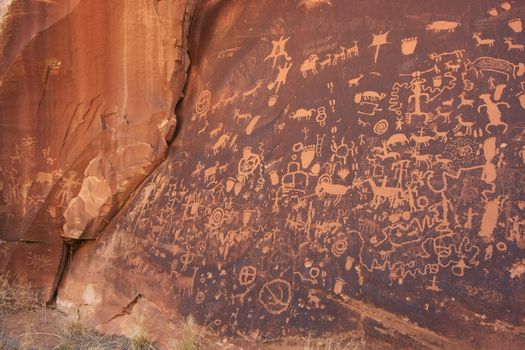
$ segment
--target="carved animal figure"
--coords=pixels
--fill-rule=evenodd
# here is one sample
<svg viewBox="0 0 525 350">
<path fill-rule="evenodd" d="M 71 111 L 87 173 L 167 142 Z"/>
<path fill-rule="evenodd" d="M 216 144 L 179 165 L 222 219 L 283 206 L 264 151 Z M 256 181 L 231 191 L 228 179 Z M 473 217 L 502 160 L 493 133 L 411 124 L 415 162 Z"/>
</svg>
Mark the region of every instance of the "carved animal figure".
<svg viewBox="0 0 525 350">
<path fill-rule="evenodd" d="M 457 132 L 460 131 L 464 126 L 466 135 L 471 135 L 472 133 L 472 129 L 475 122 L 467 122 L 463 120 L 461 115 L 459 115 L 454 118 L 458 121 L 458 125 L 455 126 L 453 130 L 455 132 Z"/>
<path fill-rule="evenodd" d="M 316 186 L 315 191 L 316 195 L 320 198 L 321 198 L 326 194 L 336 196 L 336 198 L 333 204 L 336 205 L 339 203 L 343 195 L 345 195 L 349 189 L 353 187 L 354 186 L 346 186 L 339 184 L 325 183 L 321 183 Z"/>
<path fill-rule="evenodd" d="M 363 74 L 359 74 L 359 76 L 355 78 L 348 80 L 348 86 L 351 87 L 355 87 L 359 85 L 360 80 L 364 77 Z"/>
<path fill-rule="evenodd" d="M 314 75 L 318 73 L 317 68 L 317 62 L 320 58 L 315 54 L 313 54 L 308 57 L 300 67 L 300 70 L 304 78 L 308 77 L 307 76 L 307 72 L 312 72 Z"/>
<path fill-rule="evenodd" d="M 466 92 L 464 91 L 459 95 L 460 101 L 460 105 L 459 103 L 458 108 L 462 107 L 463 106 L 468 106 L 473 107 L 474 101 L 473 99 L 467 99 L 465 96 Z"/>
<path fill-rule="evenodd" d="M 525 49 L 525 45 L 523 44 L 515 44 L 512 42 L 512 38 L 508 37 L 507 36 L 504 40 L 508 47 L 508 51 L 510 51 L 514 49 L 521 51 L 524 51 Z"/>
<path fill-rule="evenodd" d="M 223 148 L 225 148 L 229 140 L 230 140 L 231 135 L 229 132 L 220 136 L 216 142 L 212 147 L 212 150 L 214 154 L 216 154 Z"/>
<path fill-rule="evenodd" d="M 490 47 L 493 47 L 494 45 L 495 39 L 482 39 L 481 37 L 481 33 L 477 32 L 475 32 L 474 34 L 473 32 L 473 37 L 476 41 L 476 46 L 478 47 L 482 45 L 486 45 Z"/>
<path fill-rule="evenodd" d="M 340 47 L 340 52 L 335 54 L 333 60 L 332 64 L 335 65 L 341 61 L 347 60 L 346 59 L 346 51 L 344 47 Z"/>
<path fill-rule="evenodd" d="M 327 54 L 327 58 L 322 61 L 319 62 L 320 67 L 321 69 L 325 69 L 327 67 L 332 65 L 333 55 L 331 54 Z"/>
<path fill-rule="evenodd" d="M 194 271 L 192 276 L 184 276 L 180 277 L 174 281 L 174 285 L 177 289 L 178 290 L 178 294 L 183 296 L 188 295 L 192 295 L 194 286 L 195 278 L 198 268 L 194 268 Z"/>
<path fill-rule="evenodd" d="M 397 133 L 399 134 L 394 134 L 388 138 L 385 142 L 385 146 L 389 148 L 397 144 L 404 145 L 409 142 L 409 141 L 406 135 L 405 134 Z"/>
<path fill-rule="evenodd" d="M 385 159 L 392 158 L 395 160 L 400 157 L 400 154 L 397 152 L 390 152 L 385 146 L 383 147 L 374 147 L 372 150 L 372 152 L 377 153 L 373 156 L 380 158 L 383 162 Z"/>
<path fill-rule="evenodd" d="M 452 107 L 450 106 L 452 106 L 454 101 L 454 97 L 451 97 L 451 98 L 447 100 L 443 100 L 441 104 L 442 104 L 442 106 Z"/>
<path fill-rule="evenodd" d="M 361 101 L 374 102 L 378 102 L 382 100 L 387 95 L 384 93 L 379 93 L 375 91 L 365 91 L 361 93 L 357 93 L 354 98 L 355 103 L 360 103 Z"/>
<path fill-rule="evenodd" d="M 222 129 L 223 127 L 223 122 L 219 123 L 217 127 L 209 132 L 210 139 L 211 138 L 215 138 Z"/>
<path fill-rule="evenodd" d="M 445 167 L 448 167 L 451 162 L 451 160 L 446 158 L 443 158 L 441 154 L 436 154 L 434 157 L 434 163 L 441 164 Z"/>
<path fill-rule="evenodd" d="M 420 167 L 423 163 L 427 166 L 427 170 L 432 168 L 432 155 L 428 154 L 424 154 L 424 155 L 419 154 L 416 148 L 414 147 L 409 150 L 409 153 L 411 156 L 416 162 L 416 166 Z"/>
<path fill-rule="evenodd" d="M 302 108 L 301 108 L 292 113 L 288 116 L 292 119 L 297 120 L 307 119 L 305 120 L 310 120 L 310 119 L 315 111 L 317 110 L 315 109 L 309 109 L 309 110 Z"/>
<path fill-rule="evenodd" d="M 261 80 L 257 80 L 256 84 L 253 88 L 242 93 L 242 100 L 246 100 L 244 99 L 250 96 L 254 97 L 257 96 L 257 92 L 259 88 L 261 88 L 263 81 Z"/>
<path fill-rule="evenodd" d="M 233 103 L 234 100 L 239 97 L 240 93 L 240 92 L 236 90 L 233 95 L 223 100 L 223 104 L 226 105 Z"/>
<path fill-rule="evenodd" d="M 482 94 L 478 97 L 484 101 L 483 105 L 478 106 L 478 114 L 484 106 L 488 112 L 487 113 L 490 122 L 486 125 L 485 130 L 489 133 L 491 133 L 489 127 L 498 126 L 503 125 L 504 127 L 503 134 L 507 131 L 509 125 L 501 120 L 501 112 L 498 105 L 503 105 L 510 109 L 510 105 L 506 102 L 500 102 L 496 103 L 491 100 L 490 94 Z"/>
<path fill-rule="evenodd" d="M 242 120 L 246 121 L 252 118 L 252 115 L 249 113 L 247 113 L 241 114 L 239 109 L 235 109 L 234 116 L 233 118 L 238 122 L 242 119 Z"/>
<path fill-rule="evenodd" d="M 522 76 L 525 72 L 525 64 L 523 63 L 514 64 L 506 60 L 490 57 L 480 57 L 473 61 L 466 64 L 467 70 L 474 69 L 477 75 L 483 76 L 484 71 L 487 71 L 499 73 L 505 75 L 507 80 L 511 77 L 515 78 Z"/>
<path fill-rule="evenodd" d="M 441 132 L 437 130 L 437 126 L 435 126 L 431 129 L 434 133 L 433 139 L 439 141 L 443 142 L 447 142 L 448 140 L 448 131 L 441 131 Z"/>
<path fill-rule="evenodd" d="M 434 21 L 426 26 L 426 29 L 430 31 L 436 32 L 445 31 L 450 32 L 454 32 L 460 25 L 460 23 L 451 21 Z"/>
<path fill-rule="evenodd" d="M 216 175 L 219 165 L 219 164 L 217 161 L 214 165 L 204 170 L 204 180 L 207 181 L 211 180 Z"/>
<path fill-rule="evenodd" d="M 390 205 L 393 206 L 401 193 L 401 189 L 396 187 L 387 187 L 385 183 L 387 182 L 383 180 L 383 184 L 381 186 L 377 186 L 373 179 L 369 179 L 365 180 L 370 184 L 373 195 L 372 204 L 376 209 L 386 200 L 388 200 Z"/>
<path fill-rule="evenodd" d="M 346 58 L 349 58 L 360 55 L 359 54 L 359 50 L 357 44 L 358 42 L 354 40 L 353 42 L 354 44 L 353 46 L 349 48 L 345 48 Z"/>
<path fill-rule="evenodd" d="M 439 106 L 436 110 L 436 114 L 434 118 L 435 119 L 440 118 L 440 117 L 444 119 L 443 121 L 446 123 L 450 123 L 451 122 L 451 118 L 450 118 L 452 111 L 445 112 L 443 111 L 441 106 Z"/>
<path fill-rule="evenodd" d="M 433 138 L 431 136 L 425 135 L 417 135 L 412 133 L 410 139 L 414 141 L 416 149 L 419 149 L 421 145 L 427 146 L 429 145 L 429 141 Z"/>
<path fill-rule="evenodd" d="M 454 72 L 458 72 L 461 66 L 462 65 L 458 62 L 454 63 L 453 61 L 448 61 L 445 63 L 445 67 L 448 69 L 452 70 Z"/>
</svg>

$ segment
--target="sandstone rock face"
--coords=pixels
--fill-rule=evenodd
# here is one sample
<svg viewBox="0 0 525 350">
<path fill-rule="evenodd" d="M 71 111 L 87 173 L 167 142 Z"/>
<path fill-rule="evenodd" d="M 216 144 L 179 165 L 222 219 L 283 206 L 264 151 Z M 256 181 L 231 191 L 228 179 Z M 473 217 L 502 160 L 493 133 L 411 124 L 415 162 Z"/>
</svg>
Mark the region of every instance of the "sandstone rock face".
<svg viewBox="0 0 525 350">
<path fill-rule="evenodd" d="M 101 331 L 132 335 L 132 314 L 146 313 L 161 329 L 159 340 L 168 339 L 173 321 L 190 314 L 215 333 L 269 341 L 288 335 L 349 332 L 362 338 L 371 348 L 522 349 L 525 345 L 525 235 L 525 124 L 521 118 L 525 108 L 524 5 L 518 2 L 470 1 L 349 1 L 336 0 L 201 1 L 195 13 L 189 43 L 191 65 L 183 101 L 177 106 L 178 131 L 165 159 L 156 169 L 173 129 L 172 111 L 183 83 L 171 81 L 171 74 L 185 69 L 157 53 L 172 47 L 161 27 L 187 29 L 176 20 L 193 5 L 162 2 L 80 2 L 66 17 L 40 34 L 19 54 L 20 67 L 7 73 L 1 103 L 18 112 L 2 118 L 13 124 L 24 121 L 49 142 L 29 139 L 27 130 L 14 127 L 5 140 L 4 182 L 6 226 L 17 240 L 27 235 L 45 242 L 60 242 L 58 236 L 86 240 L 72 255 L 58 289 L 57 306 Z M 58 43 L 83 42 L 94 36 L 106 55 L 86 45 L 81 53 L 69 46 L 40 60 L 54 59 L 42 82 L 29 62 L 39 47 L 60 48 L 50 38 L 81 35 Z M 9 269 L 18 261 L 32 261 L 24 256 L 43 244 L 5 244 Z M 104 14 L 117 16 L 114 35 L 103 34 L 96 24 L 105 23 Z M 96 23 L 85 37 L 69 28 L 80 20 Z M 50 191 L 31 207 L 32 182 Z M 44 170 L 37 167 L 41 154 L 57 161 Z M 52 79 L 61 96 L 52 104 Z M 22 82 L 40 85 L 40 90 L 22 89 Z M 150 13 L 167 17 L 158 23 L 146 16 Z M 129 201 L 125 195 L 146 176 Z M 22 109 L 31 104 L 41 117 Z M 131 72 L 122 61 L 138 69 Z"/>
<path fill-rule="evenodd" d="M 60 260 L 64 261 L 69 250 L 61 248 L 63 239 L 79 240 L 94 239 L 136 187 L 164 157 L 168 140 L 172 137 L 176 124 L 174 108 L 181 95 L 189 62 L 186 52 L 186 40 L 195 1 L 112 1 L 98 0 L 18 1 L 3 2 L 2 13 L 0 111 L 2 127 L 0 141 L 0 171 L 2 175 L 0 206 L 1 269 L 26 276 L 50 295 L 59 270 Z"/>
</svg>

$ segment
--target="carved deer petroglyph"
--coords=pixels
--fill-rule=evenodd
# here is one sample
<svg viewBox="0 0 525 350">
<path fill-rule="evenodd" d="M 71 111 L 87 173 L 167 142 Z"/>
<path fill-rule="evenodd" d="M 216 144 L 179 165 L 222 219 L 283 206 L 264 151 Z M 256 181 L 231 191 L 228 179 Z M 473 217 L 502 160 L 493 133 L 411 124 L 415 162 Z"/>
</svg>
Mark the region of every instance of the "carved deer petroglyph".
<svg viewBox="0 0 525 350">
<path fill-rule="evenodd" d="M 468 135 L 472 135 L 472 129 L 475 122 L 464 121 L 462 117 L 462 115 L 459 115 L 454 118 L 458 121 L 458 123 L 454 128 L 453 130 L 455 133 L 460 131 L 464 126 L 465 130 L 465 134 Z"/>
<path fill-rule="evenodd" d="M 434 120 L 436 120 L 438 118 L 443 118 L 443 120 L 445 123 L 449 123 L 451 122 L 451 118 L 450 118 L 452 111 L 445 112 L 443 111 L 441 106 L 439 106 L 436 110 L 436 114 L 433 119 Z"/>
<path fill-rule="evenodd" d="M 505 37 L 504 41 L 507 45 L 508 51 L 510 51 L 514 49 L 516 50 L 523 51 L 525 50 L 525 45 L 523 44 L 514 44 L 512 41 L 513 39 L 509 37 Z"/>
<path fill-rule="evenodd" d="M 481 37 L 481 33 L 479 32 L 475 32 L 474 34 L 473 32 L 473 37 L 476 41 L 476 46 L 478 47 L 482 45 L 486 45 L 490 47 L 493 47 L 495 42 L 495 39 L 486 39 L 488 38 L 482 39 Z"/>
<path fill-rule="evenodd" d="M 460 100 L 460 105 L 459 103 L 458 108 L 463 107 L 461 106 L 466 106 L 473 107 L 474 103 L 474 100 L 472 99 L 468 99 L 465 97 L 466 93 L 464 90 L 459 96 Z"/>
</svg>

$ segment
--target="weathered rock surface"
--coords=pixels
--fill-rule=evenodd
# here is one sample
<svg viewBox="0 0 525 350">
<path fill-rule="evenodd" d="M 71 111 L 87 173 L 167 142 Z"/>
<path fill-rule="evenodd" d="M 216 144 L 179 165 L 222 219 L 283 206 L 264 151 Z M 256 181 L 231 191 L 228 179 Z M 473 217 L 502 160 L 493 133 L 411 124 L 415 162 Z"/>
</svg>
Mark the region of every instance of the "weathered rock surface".
<svg viewBox="0 0 525 350">
<path fill-rule="evenodd" d="M 80 94 L 73 117 L 73 126 L 58 131 L 35 125 L 35 130 L 46 133 L 63 164 L 80 164 L 46 178 L 62 177 L 53 197 L 61 203 L 54 235 L 89 240 L 74 252 L 58 290 L 58 307 L 101 331 L 130 334 L 132 314 L 145 313 L 162 329 L 159 339 L 168 339 L 173 322 L 189 314 L 215 333 L 267 341 L 312 332 L 351 332 L 376 348 L 521 349 L 525 346 L 525 182 L 523 176 L 525 166 L 525 68 L 523 55 L 525 6 L 519 2 L 483 1 L 368 1 L 201 1 L 196 11 L 189 44 L 191 64 L 184 98 L 176 109 L 179 130 L 164 161 L 153 171 L 153 165 L 161 158 L 176 98 L 139 73 L 122 76 L 115 72 L 92 72 L 101 90 L 114 93 L 117 107 L 105 113 L 118 113 L 103 120 L 100 139 L 81 140 L 79 147 L 70 139 L 87 134 L 81 120 L 88 122 L 100 102 L 96 92 Z M 115 51 L 108 51 L 108 60 L 141 57 L 151 70 L 159 69 L 169 62 L 143 47 L 124 46 L 115 36 Z M 148 176 L 120 211 L 114 212 L 125 199 L 119 189 L 135 187 L 141 173 Z M 82 2 L 65 18 L 83 17 L 94 5 Z M 105 74 L 135 81 L 106 89 Z M 24 198 L 5 177 L 6 198 Z M 127 4 L 140 18 L 151 3 Z M 23 133 L 20 137 L 18 152 L 32 159 Z M 123 110 L 141 111 L 146 117 L 135 122 Z M 131 25 L 120 30 L 120 39 L 133 37 Z M 7 255 L 12 264 L 20 259 L 11 247 Z M 25 218 L 31 213 L 20 204 L 18 215 Z M 65 91 L 78 96 L 80 87 L 73 85 Z M 5 220 L 6 227 L 18 227 L 14 220 Z M 4 167 L 16 179 L 15 167 Z M 100 5 L 113 15 L 113 5 Z M 46 217 L 34 223 L 56 222 Z M 107 217 L 112 221 L 98 233 Z M 17 162 L 15 152 L 6 162 Z M 71 74 L 86 67 L 76 65 Z M 137 29 L 137 39 L 146 35 Z"/>
<path fill-rule="evenodd" d="M 62 239 L 79 240 L 94 239 L 144 177 L 164 158 L 168 140 L 172 137 L 176 124 L 174 108 L 181 95 L 189 62 L 186 52 L 186 40 L 195 1 L 96 0 L 20 1 L 4 2 L 2 22 L 0 77 L 0 118 L 2 127 L 0 139 L 0 172 L 2 176 L 0 206 L 1 270 L 26 276 L 49 295 L 68 250 L 62 248 Z"/>
</svg>

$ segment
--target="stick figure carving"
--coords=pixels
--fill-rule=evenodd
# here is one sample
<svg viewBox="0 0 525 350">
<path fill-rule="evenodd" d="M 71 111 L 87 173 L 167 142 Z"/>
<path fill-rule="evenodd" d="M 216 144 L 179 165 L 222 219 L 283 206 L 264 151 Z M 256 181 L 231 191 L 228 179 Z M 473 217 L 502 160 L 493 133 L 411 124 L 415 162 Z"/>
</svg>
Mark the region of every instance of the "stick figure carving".
<svg viewBox="0 0 525 350">
<path fill-rule="evenodd" d="M 422 112 L 421 107 L 421 101 L 424 97 L 427 102 L 430 98 L 428 93 L 423 92 L 423 84 L 425 81 L 423 78 L 416 78 L 412 80 L 410 84 L 412 89 L 412 94 L 408 98 L 408 104 L 412 101 L 414 102 L 414 111 L 410 113 L 407 113 L 407 124 L 410 124 L 413 116 L 425 116 L 425 123 L 431 122 L 432 118 L 431 113 Z"/>
<path fill-rule="evenodd" d="M 285 84 L 286 83 L 286 79 L 289 71 L 292 66 L 292 62 L 287 62 L 282 66 L 278 66 L 279 71 L 276 78 L 273 82 L 269 83 L 267 87 L 270 91 L 271 90 L 275 87 L 276 87 L 275 93 L 278 93 L 280 86 Z"/>
<path fill-rule="evenodd" d="M 269 59 L 273 59 L 272 64 L 272 68 L 274 68 L 278 57 L 282 56 L 283 57 L 287 60 L 291 60 L 287 52 L 286 51 L 285 46 L 287 42 L 291 37 L 290 36 L 285 39 L 282 35 L 277 41 L 272 41 L 272 50 L 270 54 L 266 57 L 265 56 L 264 61 L 265 61 Z"/>
</svg>

